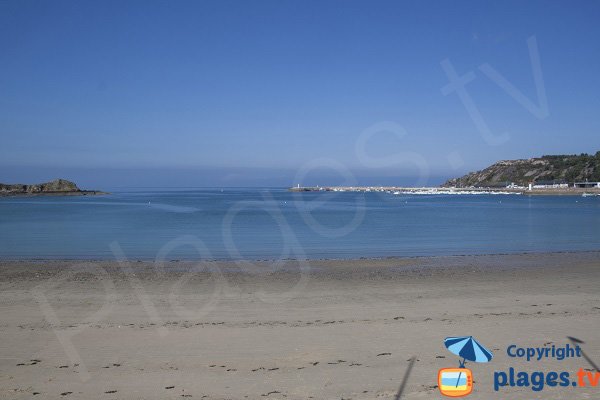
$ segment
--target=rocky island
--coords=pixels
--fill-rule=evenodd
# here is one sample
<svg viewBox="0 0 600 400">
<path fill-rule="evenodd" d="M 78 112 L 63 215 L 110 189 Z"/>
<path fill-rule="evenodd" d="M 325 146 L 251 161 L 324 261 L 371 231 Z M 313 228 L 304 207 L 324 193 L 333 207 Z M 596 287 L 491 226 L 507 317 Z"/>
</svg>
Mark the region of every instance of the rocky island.
<svg viewBox="0 0 600 400">
<path fill-rule="evenodd" d="M 105 192 L 94 190 L 82 190 L 73 182 L 62 179 L 57 179 L 52 181 L 38 184 L 6 184 L 0 183 L 0 196 L 23 196 L 46 195 L 95 195 L 106 194 Z"/>
</svg>

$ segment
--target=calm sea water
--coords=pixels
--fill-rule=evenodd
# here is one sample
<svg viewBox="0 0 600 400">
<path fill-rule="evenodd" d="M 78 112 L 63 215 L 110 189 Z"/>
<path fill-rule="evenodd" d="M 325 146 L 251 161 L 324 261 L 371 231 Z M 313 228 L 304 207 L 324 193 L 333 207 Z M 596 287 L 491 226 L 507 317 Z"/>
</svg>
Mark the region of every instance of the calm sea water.
<svg viewBox="0 0 600 400">
<path fill-rule="evenodd" d="M 118 244 L 129 259 L 209 259 L 335 258 L 470 254 L 551 251 L 600 250 L 600 197 L 535 197 L 511 195 L 494 196 L 398 195 L 375 193 L 293 193 L 280 189 L 184 189 L 178 190 L 138 189 L 129 191 L 117 191 L 107 196 L 75 197 L 0 198 L 0 258 L 73 258 L 106 259 L 115 258 L 110 245 Z"/>
</svg>

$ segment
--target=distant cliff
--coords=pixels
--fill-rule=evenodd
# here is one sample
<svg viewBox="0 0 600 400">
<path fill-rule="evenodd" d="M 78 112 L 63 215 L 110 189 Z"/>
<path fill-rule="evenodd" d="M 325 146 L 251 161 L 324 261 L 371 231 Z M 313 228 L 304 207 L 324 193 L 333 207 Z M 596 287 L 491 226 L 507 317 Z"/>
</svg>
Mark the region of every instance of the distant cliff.
<svg viewBox="0 0 600 400">
<path fill-rule="evenodd" d="M 49 182 L 37 184 L 4 184 L 0 183 L 0 196 L 21 195 L 40 195 L 44 194 L 53 195 L 84 195 L 103 194 L 103 192 L 92 190 L 82 190 L 78 188 L 76 184 L 70 181 L 62 179 L 57 179 Z"/>
<path fill-rule="evenodd" d="M 505 186 L 512 183 L 523 186 L 533 183 L 567 183 L 571 184 L 576 181 L 600 181 L 600 151 L 593 155 L 584 154 L 578 155 L 549 155 L 538 158 L 500 161 L 480 171 L 470 173 L 462 177 L 448 180 L 441 186 L 448 187 L 484 187 Z"/>
</svg>

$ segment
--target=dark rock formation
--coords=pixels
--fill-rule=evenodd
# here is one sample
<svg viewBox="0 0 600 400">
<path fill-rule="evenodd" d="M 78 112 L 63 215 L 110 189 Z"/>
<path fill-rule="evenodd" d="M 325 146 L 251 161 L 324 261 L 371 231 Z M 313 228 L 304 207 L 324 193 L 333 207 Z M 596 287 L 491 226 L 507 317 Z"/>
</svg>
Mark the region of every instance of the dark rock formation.
<svg viewBox="0 0 600 400">
<path fill-rule="evenodd" d="M 103 192 L 95 191 L 85 191 L 78 188 L 76 184 L 70 181 L 62 179 L 57 179 L 49 182 L 38 184 L 4 184 L 0 183 L 0 195 L 6 196 L 9 195 L 38 195 L 42 194 L 57 195 L 73 195 L 100 194 Z"/>
</svg>

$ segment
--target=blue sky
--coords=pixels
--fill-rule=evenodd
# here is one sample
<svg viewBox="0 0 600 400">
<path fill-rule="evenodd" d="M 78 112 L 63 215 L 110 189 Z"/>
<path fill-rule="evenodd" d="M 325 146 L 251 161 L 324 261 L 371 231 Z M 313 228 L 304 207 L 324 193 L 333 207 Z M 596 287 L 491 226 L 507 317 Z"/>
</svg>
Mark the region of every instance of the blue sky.
<svg viewBox="0 0 600 400">
<path fill-rule="evenodd" d="M 308 171 L 304 184 L 335 184 L 350 179 L 363 184 L 413 184 L 421 173 L 430 185 L 499 160 L 550 154 L 600 151 L 600 78 L 600 2 L 507 1 L 501 2 L 395 1 L 278 1 L 74 2 L 10 1 L 0 3 L 0 182 L 34 182 L 60 177 L 71 178 L 86 187 L 131 186 L 282 186 L 294 184 L 298 171 Z M 477 127 L 457 92 L 441 93 L 449 81 L 441 63 L 447 59 L 460 77 L 470 73 L 471 81 L 464 87 L 493 136 L 508 132 L 506 140 L 492 143 Z M 512 94 L 483 72 L 481 65 L 488 64 L 542 112 L 536 113 L 519 103 Z M 367 162 L 356 153 L 362 132 L 385 120 L 403 128 L 402 136 L 383 131 L 370 136 L 360 149 L 374 162 Z M 537 73 L 532 65 L 527 41 L 533 37 L 541 68 Z M 324 157 L 340 166 L 345 175 L 318 166 Z M 537 93 L 541 85 L 548 107 L 542 107 Z M 544 78 L 536 85 L 535 75 Z"/>
</svg>

